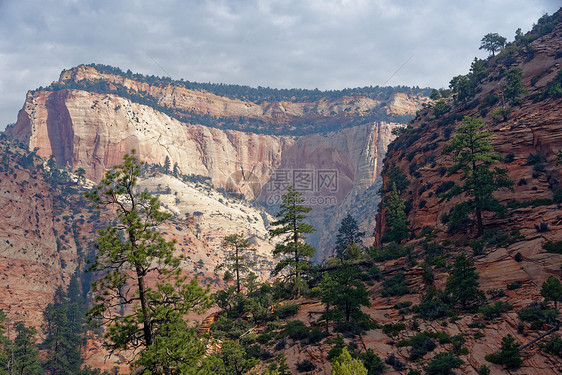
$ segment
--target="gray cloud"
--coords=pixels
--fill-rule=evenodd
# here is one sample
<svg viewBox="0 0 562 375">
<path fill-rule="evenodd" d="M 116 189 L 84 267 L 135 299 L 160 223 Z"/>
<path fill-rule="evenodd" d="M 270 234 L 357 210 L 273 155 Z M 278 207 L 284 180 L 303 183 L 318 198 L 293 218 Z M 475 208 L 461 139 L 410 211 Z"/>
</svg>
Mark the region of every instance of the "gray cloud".
<svg viewBox="0 0 562 375">
<path fill-rule="evenodd" d="M 488 32 L 497 32 L 511 39 L 519 26 L 526 32 L 543 13 L 552 13 L 558 9 L 558 1 L 499 0 L 493 1 L 452 2 L 444 0 L 404 1 L 380 0 L 174 0 L 158 1 L 0 0 L 0 129 L 16 120 L 17 111 L 21 108 L 27 90 L 50 84 L 62 70 L 83 63 L 103 63 L 146 74 L 162 75 L 202 82 L 217 82 L 259 86 L 331 89 L 384 84 L 417 86 L 446 87 L 452 76 L 466 73 L 474 56 L 483 57 L 484 53 L 478 50 L 481 37 Z M 406 61 L 402 69 L 391 76 Z"/>
</svg>

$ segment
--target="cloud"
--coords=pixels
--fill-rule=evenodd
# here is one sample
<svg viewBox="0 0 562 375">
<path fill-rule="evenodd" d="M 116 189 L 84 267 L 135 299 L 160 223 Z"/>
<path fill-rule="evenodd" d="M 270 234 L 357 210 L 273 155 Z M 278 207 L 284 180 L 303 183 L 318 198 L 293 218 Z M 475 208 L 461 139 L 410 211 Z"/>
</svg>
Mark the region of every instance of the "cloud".
<svg viewBox="0 0 562 375">
<path fill-rule="evenodd" d="M 61 70 L 83 63 L 102 63 L 150 75 L 164 75 L 193 81 L 230 83 L 257 86 L 332 89 L 383 84 L 440 87 L 446 87 L 452 76 L 466 73 L 474 56 L 485 56 L 478 49 L 481 37 L 488 32 L 497 32 L 511 39 L 519 26 L 525 31 L 543 14 L 555 12 L 558 6 L 556 1 L 497 0 L 493 1 L 452 2 L 444 0 L 406 1 L 376 0 L 219 0 L 112 1 L 42 0 L 0 1 L 0 114 L 0 130 L 8 123 L 14 122 L 28 90 L 47 85 L 57 79 Z"/>
</svg>

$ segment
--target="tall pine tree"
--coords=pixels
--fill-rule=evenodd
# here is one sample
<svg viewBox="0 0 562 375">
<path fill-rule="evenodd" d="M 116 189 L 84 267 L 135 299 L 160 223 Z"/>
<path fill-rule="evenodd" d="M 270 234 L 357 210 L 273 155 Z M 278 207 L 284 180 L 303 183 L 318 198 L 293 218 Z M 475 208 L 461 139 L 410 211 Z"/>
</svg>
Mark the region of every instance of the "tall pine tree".
<svg viewBox="0 0 562 375">
<path fill-rule="evenodd" d="M 303 272 L 310 267 L 309 258 L 313 256 L 315 252 L 315 248 L 311 245 L 305 242 L 305 234 L 311 233 L 315 230 L 312 225 L 304 223 L 307 214 L 312 208 L 304 205 L 304 197 L 290 185 L 287 193 L 283 195 L 280 210 L 276 216 L 280 219 L 270 224 L 276 229 L 270 230 L 270 236 L 274 238 L 279 236 L 283 238 L 283 242 L 277 245 L 272 253 L 275 255 L 283 254 L 288 256 L 279 261 L 274 270 L 274 274 L 278 274 L 282 271 L 288 269 L 288 278 L 292 281 L 293 289 L 293 296 L 297 298 L 300 296 L 304 288 L 302 278 Z"/>
<path fill-rule="evenodd" d="M 455 186 L 442 196 L 448 199 L 462 195 L 466 199 L 462 207 L 464 211 L 474 214 L 476 219 L 477 231 L 476 236 L 479 237 L 483 232 L 483 212 L 489 211 L 501 216 L 506 214 L 507 210 L 492 194 L 500 188 L 511 188 L 513 183 L 507 176 L 507 170 L 498 168 L 490 169 L 491 165 L 501 159 L 501 155 L 495 152 L 490 140 L 491 133 L 484 130 L 484 126 L 479 119 L 466 116 L 463 120 L 461 125 L 456 129 L 456 135 L 450 144 L 445 147 L 443 152 L 453 154 L 454 165 L 449 170 L 449 176 L 461 170 L 464 184 Z"/>
</svg>

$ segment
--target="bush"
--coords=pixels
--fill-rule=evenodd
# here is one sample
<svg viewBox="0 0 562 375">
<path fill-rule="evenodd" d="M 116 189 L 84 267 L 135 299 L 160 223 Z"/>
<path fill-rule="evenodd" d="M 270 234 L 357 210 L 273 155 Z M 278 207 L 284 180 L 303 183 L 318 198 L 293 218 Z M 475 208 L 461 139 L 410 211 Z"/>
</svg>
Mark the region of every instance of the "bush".
<svg viewBox="0 0 562 375">
<path fill-rule="evenodd" d="M 478 369 L 478 375 L 490 375 L 491 371 L 489 367 L 486 365 L 481 365 Z"/>
<path fill-rule="evenodd" d="M 400 271 L 393 276 L 383 281 L 382 289 L 381 292 L 383 296 L 399 296 L 404 295 L 410 293 L 407 283 L 404 276 L 404 272 Z"/>
<path fill-rule="evenodd" d="M 521 321 L 535 323 L 534 326 L 538 328 L 542 327 L 542 323 L 552 324 L 556 324 L 557 311 L 552 309 L 548 309 L 547 305 L 543 303 L 531 303 L 529 307 L 521 309 L 518 313 L 518 316 Z"/>
<path fill-rule="evenodd" d="M 397 358 L 396 358 L 394 354 L 391 354 L 385 358 L 385 363 L 391 366 L 397 371 L 401 371 L 405 369 L 405 364 L 402 362 Z"/>
<path fill-rule="evenodd" d="M 458 368 L 464 363 L 461 359 L 455 356 L 450 353 L 441 353 L 434 356 L 430 363 L 425 368 L 425 373 L 428 375 L 446 375 L 453 374 L 453 369 Z"/>
<path fill-rule="evenodd" d="M 519 353 L 519 345 L 512 336 L 509 334 L 503 337 L 502 340 L 500 352 L 486 355 L 485 359 L 491 363 L 504 365 L 508 368 L 517 368 L 521 366 L 522 360 Z"/>
<path fill-rule="evenodd" d="M 553 335 L 552 337 L 542 344 L 541 343 L 541 348 L 546 351 L 552 354 L 558 355 L 558 356 L 562 357 L 562 338 L 561 338 L 557 335 Z"/>
<path fill-rule="evenodd" d="M 501 316 L 501 314 L 508 311 L 512 309 L 512 307 L 509 303 L 500 301 L 496 301 L 494 304 L 481 307 L 480 312 L 483 316 L 485 320 L 492 320 Z"/>
<path fill-rule="evenodd" d="M 308 327 L 301 321 L 298 320 L 288 321 L 283 331 L 283 334 L 294 340 L 301 340 L 308 337 L 309 333 Z"/>
<path fill-rule="evenodd" d="M 411 310 L 417 313 L 424 319 L 434 320 L 440 318 L 446 317 L 450 315 L 450 301 L 447 295 L 443 291 L 438 291 L 434 288 L 430 288 L 430 290 L 425 294 L 421 298 L 422 302 L 418 305 L 414 306 Z"/>
<path fill-rule="evenodd" d="M 391 337 L 395 336 L 401 331 L 405 329 L 406 327 L 404 323 L 398 323 L 394 324 L 388 323 L 383 326 L 383 332 L 387 335 Z"/>
<path fill-rule="evenodd" d="M 455 182 L 453 181 L 445 181 L 438 185 L 435 192 L 437 195 L 444 193 L 449 190 L 454 186 L 455 186 Z"/>
<path fill-rule="evenodd" d="M 507 289 L 509 290 L 513 290 L 518 289 L 522 287 L 522 281 L 515 281 L 507 285 Z"/>
<path fill-rule="evenodd" d="M 367 252 L 372 259 L 376 262 L 382 262 L 388 260 L 397 259 L 406 256 L 410 253 L 412 249 L 408 247 L 403 246 L 395 242 L 391 242 L 382 248 L 374 246 L 366 248 Z"/>
<path fill-rule="evenodd" d="M 293 316 L 298 313 L 299 309 L 300 309 L 300 305 L 298 304 L 287 303 L 287 304 L 280 305 L 276 308 L 275 313 L 276 316 L 280 319 L 284 319 Z"/>
<path fill-rule="evenodd" d="M 363 363 L 368 372 L 368 375 L 377 375 L 382 374 L 386 367 L 381 359 L 378 355 L 374 353 L 372 349 L 367 349 L 367 351 L 359 354 L 359 358 Z"/>
<path fill-rule="evenodd" d="M 422 357 L 429 352 L 434 350 L 436 348 L 436 344 L 427 332 L 422 332 L 408 339 L 407 346 L 411 346 L 410 353 L 410 360 L 416 360 Z"/>
<path fill-rule="evenodd" d="M 316 365 L 306 359 L 296 363 L 296 367 L 298 372 L 308 372 L 312 371 L 316 369 Z"/>
<path fill-rule="evenodd" d="M 548 241 L 543 244 L 543 249 L 547 250 L 548 252 L 553 253 L 562 254 L 562 240 L 560 241 L 552 242 L 554 241 Z"/>
</svg>

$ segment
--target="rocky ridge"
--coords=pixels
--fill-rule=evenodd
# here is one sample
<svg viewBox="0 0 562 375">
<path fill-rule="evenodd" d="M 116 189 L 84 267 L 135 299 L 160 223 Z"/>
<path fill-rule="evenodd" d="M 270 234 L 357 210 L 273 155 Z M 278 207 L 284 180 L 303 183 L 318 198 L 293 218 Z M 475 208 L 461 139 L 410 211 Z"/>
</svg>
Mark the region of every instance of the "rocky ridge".
<svg viewBox="0 0 562 375">
<path fill-rule="evenodd" d="M 473 254 L 468 244 L 474 235 L 475 228 L 468 227 L 469 233 L 450 234 L 442 217 L 463 199 L 459 197 L 447 201 L 440 198 L 438 189 L 447 181 L 459 183 L 459 173 L 448 176 L 445 169 L 453 165 L 451 156 L 442 154 L 443 147 L 454 137 L 454 129 L 465 116 L 479 117 L 492 134 L 491 139 L 494 149 L 507 159 L 497 165 L 507 170 L 508 175 L 514 182 L 513 191 L 502 189 L 495 193 L 495 197 L 510 208 L 507 218 L 495 218 L 487 214 L 484 218 L 485 229 L 491 239 L 502 237 L 512 239 L 504 243 L 486 244 L 483 254 L 472 257 L 480 277 L 481 290 L 488 291 L 502 289 L 514 282 L 522 283 L 521 289 L 509 290 L 501 300 L 512 305 L 514 310 L 491 322 L 479 330 L 483 335 L 476 339 L 468 325 L 478 315 L 469 315 L 444 327 L 435 326 L 432 330 L 445 330 L 448 334 L 467 333 L 469 354 L 461 357 L 465 362 L 461 373 L 474 373 L 482 363 L 490 366 L 493 374 L 508 373 L 503 367 L 484 361 L 484 356 L 498 350 L 502 337 L 509 333 L 522 345 L 539 336 L 548 326 L 538 331 L 529 330 L 528 323 L 522 324 L 517 317 L 517 311 L 543 299 L 540 294 L 541 285 L 549 275 L 562 276 L 562 255 L 547 252 L 543 247 L 545 241 L 562 241 L 562 218 L 560 205 L 553 202 L 555 192 L 562 187 L 562 170 L 555 155 L 562 149 L 562 101 L 560 97 L 543 95 L 549 83 L 559 79 L 562 60 L 562 25 L 559 20 L 562 16 L 560 11 L 551 17 L 556 21 L 551 32 L 545 33 L 527 44 L 520 43 L 509 46 L 501 53 L 487 62 L 488 75 L 478 85 L 472 98 L 466 103 L 457 103 L 451 96 L 443 100 L 451 109 L 443 115 L 437 115 L 433 106 L 422 110 L 408 128 L 388 149 L 383 176 L 385 185 L 391 180 L 388 171 L 394 165 L 406 174 L 411 183 L 400 195 L 411 209 L 408 215 L 412 237 L 406 244 L 415 248 L 419 255 L 423 257 L 422 242 L 428 229 L 433 229 L 433 242 L 444 244 L 446 258 L 450 263 L 458 251 Z M 534 345 L 523 352 L 523 367 L 508 372 L 514 374 L 559 374 L 562 370 L 562 360 L 558 357 L 547 354 Z M 512 68 L 521 68 L 522 82 L 526 90 L 522 103 L 510 106 L 502 98 L 502 88 L 507 84 L 503 73 Z M 408 281 L 421 293 L 427 288 L 420 276 L 423 271 L 419 265 L 406 273 Z M 434 285 L 443 289 L 448 275 L 447 267 L 439 269 L 436 265 Z M 375 238 L 380 239 L 385 229 L 384 219 L 385 211 L 381 204 L 378 214 Z M 408 353 L 382 346 L 380 337 L 372 337 L 372 346 L 381 346 L 382 353 L 393 351 L 405 359 Z M 485 104 L 492 93 L 500 98 L 493 104 Z M 541 166 L 529 161 L 532 155 L 540 157 Z M 398 317 L 380 316 L 383 323 Z M 377 305 L 375 311 L 383 311 L 385 306 Z M 505 108 L 508 115 L 497 116 Z M 540 23 L 533 32 L 540 32 Z M 403 335 L 413 335 L 406 331 Z"/>
</svg>

